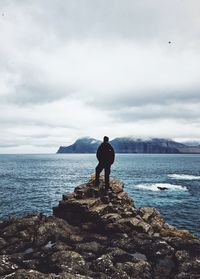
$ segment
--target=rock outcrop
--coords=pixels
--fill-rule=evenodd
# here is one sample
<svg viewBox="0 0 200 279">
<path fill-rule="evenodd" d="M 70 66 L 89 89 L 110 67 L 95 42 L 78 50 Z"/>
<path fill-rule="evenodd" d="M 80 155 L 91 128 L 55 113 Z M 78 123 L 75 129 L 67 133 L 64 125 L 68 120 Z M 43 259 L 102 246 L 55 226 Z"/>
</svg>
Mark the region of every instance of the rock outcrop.
<svg viewBox="0 0 200 279">
<path fill-rule="evenodd" d="M 123 189 L 124 184 L 111 178 L 111 188 L 109 192 L 104 192 L 104 183 L 101 178 L 99 187 L 94 185 L 94 181 L 92 177 L 88 182 L 75 188 L 74 192 L 65 194 L 57 207 L 53 209 L 54 216 L 46 216 L 42 214 L 29 215 L 21 218 L 12 218 L 0 222 L 0 278 L 54 278 L 85 279 L 98 278 L 102 279 L 111 278 L 158 279 L 195 279 L 200 278 L 200 240 L 192 235 L 187 231 L 176 229 L 165 222 L 157 210 L 153 208 L 136 208 L 133 201 Z"/>
</svg>

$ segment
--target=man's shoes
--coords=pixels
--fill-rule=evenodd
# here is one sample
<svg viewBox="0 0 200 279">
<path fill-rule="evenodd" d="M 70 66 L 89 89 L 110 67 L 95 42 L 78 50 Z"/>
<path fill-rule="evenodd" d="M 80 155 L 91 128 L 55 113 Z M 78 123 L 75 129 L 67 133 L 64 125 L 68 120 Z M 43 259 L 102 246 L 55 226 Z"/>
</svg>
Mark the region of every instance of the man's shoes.
<svg viewBox="0 0 200 279">
<path fill-rule="evenodd" d="M 94 182 L 95 186 L 99 186 L 100 182 L 97 180 L 95 180 L 95 184 Z"/>
<path fill-rule="evenodd" d="M 105 189 L 106 192 L 111 191 L 111 187 L 110 186 L 106 186 Z"/>
</svg>

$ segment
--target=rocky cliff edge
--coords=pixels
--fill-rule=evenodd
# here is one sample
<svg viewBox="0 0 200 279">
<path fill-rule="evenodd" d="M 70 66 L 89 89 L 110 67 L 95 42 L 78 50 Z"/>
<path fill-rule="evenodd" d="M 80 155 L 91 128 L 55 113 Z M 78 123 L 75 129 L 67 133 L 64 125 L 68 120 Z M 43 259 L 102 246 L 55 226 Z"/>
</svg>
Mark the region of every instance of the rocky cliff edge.
<svg viewBox="0 0 200 279">
<path fill-rule="evenodd" d="M 75 188 L 74 193 L 65 193 L 58 206 L 53 209 L 53 216 L 46 216 L 42 214 L 36 214 L 18 218 L 12 218 L 0 222 L 0 278 L 15 278 L 19 279 L 30 278 L 54 278 L 85 279 L 98 278 L 103 279 L 112 278 L 157 279 L 187 279 L 200 278 L 200 240 L 185 230 L 179 230 L 167 224 L 155 208 L 136 208 L 133 201 L 123 189 L 123 183 L 111 178 L 111 190 L 105 193 L 103 180 L 101 177 L 99 186 L 95 186 L 93 176 L 88 182 Z"/>
</svg>

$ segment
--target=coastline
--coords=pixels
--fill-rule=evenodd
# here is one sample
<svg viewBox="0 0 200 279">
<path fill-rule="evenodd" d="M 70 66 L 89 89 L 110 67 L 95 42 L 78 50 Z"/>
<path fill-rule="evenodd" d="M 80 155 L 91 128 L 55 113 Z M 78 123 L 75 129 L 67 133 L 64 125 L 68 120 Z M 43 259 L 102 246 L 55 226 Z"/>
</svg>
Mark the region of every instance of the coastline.
<svg viewBox="0 0 200 279">
<path fill-rule="evenodd" d="M 123 189 L 123 183 L 111 178 L 111 190 L 108 194 L 104 192 L 104 183 L 102 179 L 99 187 L 95 187 L 93 177 L 87 182 L 75 188 L 74 192 L 65 194 L 57 207 L 54 208 L 54 216 L 47 216 L 40 214 L 16 218 L 0 222 L 1 240 L 0 272 L 1 278 L 103 278 L 141 278 L 197 278 L 200 274 L 200 240 L 185 230 L 179 230 L 167 224 L 157 210 L 153 208 L 136 208 L 133 201 Z"/>
</svg>

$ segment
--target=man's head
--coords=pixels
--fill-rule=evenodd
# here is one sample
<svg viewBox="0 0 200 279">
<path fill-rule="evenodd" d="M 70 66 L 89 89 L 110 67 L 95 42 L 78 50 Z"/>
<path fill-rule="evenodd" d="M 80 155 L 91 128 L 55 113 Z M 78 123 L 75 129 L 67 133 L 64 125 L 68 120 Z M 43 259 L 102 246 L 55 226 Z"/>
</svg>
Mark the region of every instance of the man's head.
<svg viewBox="0 0 200 279">
<path fill-rule="evenodd" d="M 109 140 L 110 139 L 106 136 L 104 136 L 103 140 L 104 142 L 108 142 Z"/>
</svg>

